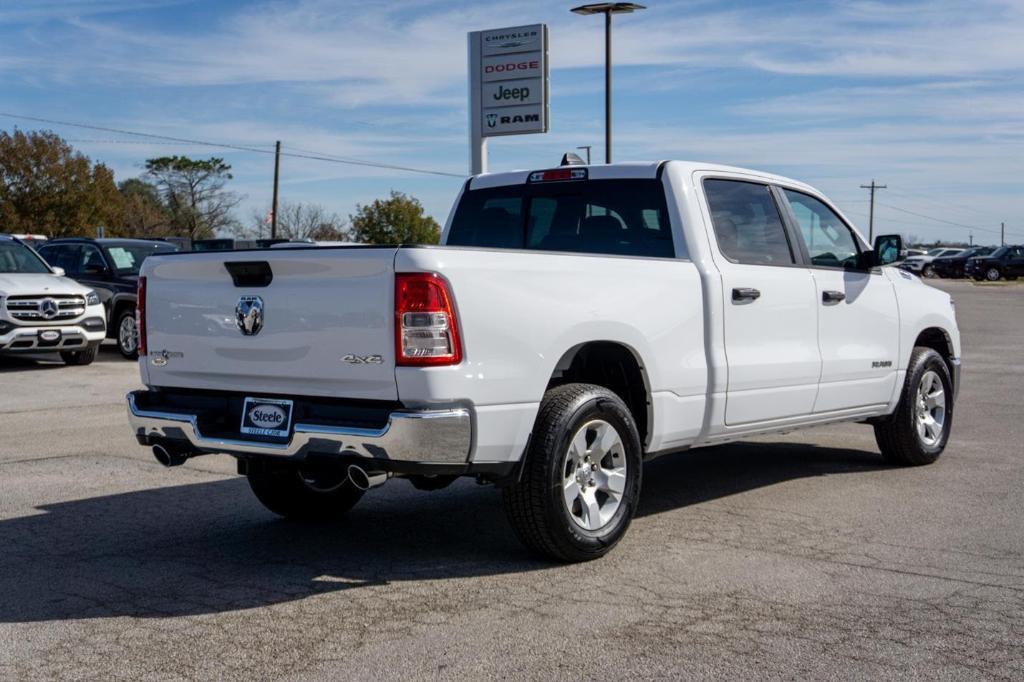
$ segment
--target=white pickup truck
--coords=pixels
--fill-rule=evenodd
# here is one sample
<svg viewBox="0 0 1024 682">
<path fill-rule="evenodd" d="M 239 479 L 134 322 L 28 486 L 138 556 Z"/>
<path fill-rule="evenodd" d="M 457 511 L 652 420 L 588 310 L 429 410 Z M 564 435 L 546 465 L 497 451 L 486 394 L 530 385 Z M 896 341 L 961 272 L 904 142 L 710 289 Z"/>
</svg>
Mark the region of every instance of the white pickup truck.
<svg viewBox="0 0 1024 682">
<path fill-rule="evenodd" d="M 872 249 L 828 199 L 806 184 L 769 174 L 708 164 L 672 161 L 489 174 L 467 180 L 436 247 L 351 247 L 156 255 L 144 263 L 140 285 L 141 375 L 149 389 L 128 394 L 128 410 L 133 433 L 167 466 L 207 452 L 232 454 L 262 504 L 285 517 L 318 518 L 344 513 L 370 488 L 399 476 L 421 489 L 439 489 L 461 475 L 502 486 L 509 522 L 527 547 L 559 560 L 578 561 L 602 556 L 623 536 L 637 507 L 645 459 L 759 434 L 842 421 L 871 423 L 884 459 L 895 464 L 929 464 L 947 444 L 960 370 L 960 339 L 950 296 L 891 266 L 901 248 L 899 237 L 880 237 Z"/>
<path fill-rule="evenodd" d="M 31 248 L 10 235 L 0 235 L 0 354 L 57 352 L 68 365 L 86 365 L 92 363 L 106 334 L 105 310 L 96 292 L 65 277 L 62 268 L 52 268 Z"/>
</svg>

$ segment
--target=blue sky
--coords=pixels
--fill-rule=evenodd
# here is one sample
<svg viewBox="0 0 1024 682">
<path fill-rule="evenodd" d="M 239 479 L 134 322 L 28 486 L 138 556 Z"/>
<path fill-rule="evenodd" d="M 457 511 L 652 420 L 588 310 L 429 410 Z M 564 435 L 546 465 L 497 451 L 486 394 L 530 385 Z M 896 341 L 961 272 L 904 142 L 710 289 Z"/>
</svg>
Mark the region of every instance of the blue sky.
<svg viewBox="0 0 1024 682">
<path fill-rule="evenodd" d="M 889 186 L 878 195 L 875 228 L 933 239 L 966 239 L 972 225 L 976 244 L 997 241 L 1000 220 L 1007 222 L 1007 241 L 1024 241 L 1024 1 L 910 2 L 722 2 L 651 0 L 647 11 L 615 20 L 615 160 L 696 159 L 758 168 L 796 177 L 823 189 L 867 232 L 867 192 L 858 186 L 873 179 Z M 491 170 L 547 167 L 578 145 L 593 144 L 595 158 L 603 158 L 603 47 L 600 19 L 569 14 L 570 2 L 363 1 L 5 0 L 0 6 L 0 112 L 270 149 L 278 138 L 287 150 L 378 161 L 456 173 L 467 172 L 466 31 L 537 22 L 549 23 L 551 39 L 551 133 L 490 141 Z M 343 215 L 393 189 L 415 194 L 442 223 L 461 180 L 287 157 L 282 160 L 282 199 L 318 203 Z M 131 136 L 0 117 L 0 128 L 52 128 L 92 158 L 109 164 L 120 179 L 140 174 L 145 158 L 176 153 L 223 156 L 235 169 L 233 189 L 246 197 L 237 215 L 246 221 L 269 204 L 273 166 L 270 154 L 141 140 Z"/>
</svg>

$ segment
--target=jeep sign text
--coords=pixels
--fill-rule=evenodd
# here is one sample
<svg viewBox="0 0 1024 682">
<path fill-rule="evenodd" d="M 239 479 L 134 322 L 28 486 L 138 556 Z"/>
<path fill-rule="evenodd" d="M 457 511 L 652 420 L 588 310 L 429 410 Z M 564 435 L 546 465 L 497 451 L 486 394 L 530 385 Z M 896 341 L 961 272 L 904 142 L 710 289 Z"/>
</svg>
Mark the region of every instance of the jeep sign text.
<svg viewBox="0 0 1024 682">
<path fill-rule="evenodd" d="M 541 104 L 543 100 L 542 91 L 535 78 L 511 81 L 503 81 L 492 83 L 484 83 L 483 88 L 484 107 L 488 108 L 512 105 Z"/>
</svg>

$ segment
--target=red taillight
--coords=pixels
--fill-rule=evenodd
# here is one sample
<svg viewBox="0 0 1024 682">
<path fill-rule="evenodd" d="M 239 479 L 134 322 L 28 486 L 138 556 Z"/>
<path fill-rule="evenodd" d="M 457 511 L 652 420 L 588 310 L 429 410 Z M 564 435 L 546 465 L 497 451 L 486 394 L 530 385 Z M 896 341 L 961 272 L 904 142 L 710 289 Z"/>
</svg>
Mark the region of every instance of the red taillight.
<svg viewBox="0 0 1024 682">
<path fill-rule="evenodd" d="M 139 355 L 147 355 L 146 310 L 146 277 L 139 276 L 137 283 L 136 321 L 138 338 L 138 351 Z"/>
<path fill-rule="evenodd" d="M 458 364 L 461 360 L 462 352 L 452 295 L 445 280 L 436 274 L 424 273 L 396 274 L 395 290 L 396 364 L 401 366 L 448 365 Z"/>
</svg>

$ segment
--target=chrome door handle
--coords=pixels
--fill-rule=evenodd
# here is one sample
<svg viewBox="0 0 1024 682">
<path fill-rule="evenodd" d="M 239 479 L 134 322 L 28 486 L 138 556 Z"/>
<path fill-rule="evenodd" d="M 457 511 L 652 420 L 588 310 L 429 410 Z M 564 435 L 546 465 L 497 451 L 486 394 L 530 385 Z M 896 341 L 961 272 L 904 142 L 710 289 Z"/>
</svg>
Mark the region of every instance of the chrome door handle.
<svg viewBox="0 0 1024 682">
<path fill-rule="evenodd" d="M 732 291 L 732 299 L 734 302 L 747 301 L 752 301 L 757 299 L 761 296 L 761 292 L 757 289 L 753 288 L 734 288 Z"/>
<path fill-rule="evenodd" d="M 831 304 L 843 301 L 846 297 L 845 293 L 839 291 L 825 290 L 822 294 L 822 300 L 824 304 Z"/>
</svg>

